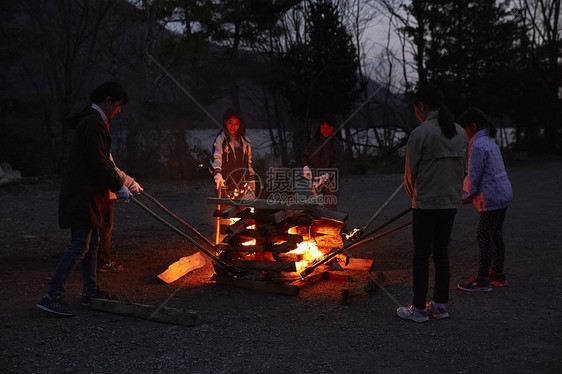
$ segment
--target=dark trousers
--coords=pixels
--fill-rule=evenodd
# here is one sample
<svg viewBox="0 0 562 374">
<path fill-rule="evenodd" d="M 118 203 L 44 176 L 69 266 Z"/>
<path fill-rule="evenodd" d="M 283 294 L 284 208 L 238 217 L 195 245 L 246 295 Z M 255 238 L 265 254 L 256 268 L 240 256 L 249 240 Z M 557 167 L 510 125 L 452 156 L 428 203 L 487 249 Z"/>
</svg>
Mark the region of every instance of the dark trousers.
<svg viewBox="0 0 562 374">
<path fill-rule="evenodd" d="M 447 303 L 449 296 L 449 287 L 450 273 L 448 253 L 448 247 L 451 231 L 453 226 L 456 209 L 413 209 L 413 221 L 412 225 L 414 249 L 413 270 L 413 300 L 412 304 L 417 308 L 425 308 L 429 279 L 429 260 L 430 254 L 432 254 L 435 270 L 434 293 L 433 301 L 437 303 Z"/>
<path fill-rule="evenodd" d="M 480 214 L 477 237 L 480 250 L 478 275 L 482 277 L 488 277 L 488 273 L 491 267 L 495 273 L 504 273 L 504 262 L 505 248 L 503 238 L 503 225 L 507 208 L 497 210 L 483 211 Z"/>
<path fill-rule="evenodd" d="M 110 200 L 108 205 L 108 209 L 104 217 L 104 227 L 99 229 L 100 243 L 98 253 L 98 257 L 99 261 L 102 266 L 107 263 L 111 261 L 111 238 L 113 227 L 114 210 L 114 206 L 115 200 Z"/>
</svg>

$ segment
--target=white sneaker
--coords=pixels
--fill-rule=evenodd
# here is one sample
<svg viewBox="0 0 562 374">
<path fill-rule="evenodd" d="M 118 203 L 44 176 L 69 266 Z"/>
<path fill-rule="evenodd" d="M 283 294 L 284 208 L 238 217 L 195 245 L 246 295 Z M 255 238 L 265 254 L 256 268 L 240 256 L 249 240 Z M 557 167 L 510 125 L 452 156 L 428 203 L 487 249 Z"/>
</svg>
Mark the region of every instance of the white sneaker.
<svg viewBox="0 0 562 374">
<path fill-rule="evenodd" d="M 424 322 L 429 320 L 428 313 L 426 309 L 418 309 L 412 305 L 409 307 L 400 307 L 396 310 L 396 314 L 403 319 L 407 319 L 411 320 L 415 322 Z"/>
<path fill-rule="evenodd" d="M 431 301 L 426 304 L 426 308 L 429 315 L 430 314 L 435 318 L 439 319 L 443 319 L 449 317 L 449 315 L 447 309 L 446 304 L 442 304 L 434 303 L 434 301 Z"/>
</svg>

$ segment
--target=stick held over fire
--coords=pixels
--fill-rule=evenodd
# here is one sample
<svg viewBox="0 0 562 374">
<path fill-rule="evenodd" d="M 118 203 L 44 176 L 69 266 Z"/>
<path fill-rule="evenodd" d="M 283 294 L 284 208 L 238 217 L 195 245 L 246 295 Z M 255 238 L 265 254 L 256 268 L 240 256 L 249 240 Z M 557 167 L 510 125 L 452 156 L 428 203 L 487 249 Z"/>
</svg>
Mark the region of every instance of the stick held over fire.
<svg viewBox="0 0 562 374">
<path fill-rule="evenodd" d="M 159 216 L 135 198 L 131 196 L 129 199 L 147 213 L 179 235 L 186 239 L 194 245 L 200 250 L 216 262 L 216 263 L 235 276 L 240 276 L 244 275 L 244 273 L 230 265 L 221 260 L 198 243 L 192 238 Z"/>
<path fill-rule="evenodd" d="M 174 219 L 187 228 L 198 237 L 201 239 L 211 247 L 214 245 L 203 235 L 185 221 L 179 217 L 169 210 L 162 204 L 160 202 L 145 191 L 141 189 L 141 194 L 146 197 L 158 206 Z"/>
</svg>

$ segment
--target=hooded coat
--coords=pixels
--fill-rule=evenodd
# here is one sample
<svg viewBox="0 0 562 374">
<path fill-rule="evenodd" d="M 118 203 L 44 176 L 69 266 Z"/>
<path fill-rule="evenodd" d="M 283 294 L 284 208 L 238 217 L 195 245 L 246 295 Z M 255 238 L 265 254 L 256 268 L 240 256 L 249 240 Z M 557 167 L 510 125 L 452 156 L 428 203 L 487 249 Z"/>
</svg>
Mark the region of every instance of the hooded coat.
<svg viewBox="0 0 562 374">
<path fill-rule="evenodd" d="M 96 109 L 89 107 L 68 119 L 68 126 L 75 131 L 73 142 L 70 151 L 59 197 L 59 224 L 61 228 L 72 228 L 95 229 L 105 226 L 104 217 L 108 213 L 109 197 L 109 190 L 117 191 L 123 186 L 123 182 L 116 171 L 114 163 L 110 159 L 110 152 L 111 140 L 108 127 Z"/>
</svg>

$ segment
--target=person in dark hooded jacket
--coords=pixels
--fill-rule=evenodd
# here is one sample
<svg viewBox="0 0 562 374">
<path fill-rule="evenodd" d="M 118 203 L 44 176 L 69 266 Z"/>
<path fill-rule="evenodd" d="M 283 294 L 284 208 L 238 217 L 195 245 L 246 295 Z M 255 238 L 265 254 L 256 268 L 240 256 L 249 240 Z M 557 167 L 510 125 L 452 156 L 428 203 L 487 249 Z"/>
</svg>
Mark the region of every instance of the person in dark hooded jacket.
<svg viewBox="0 0 562 374">
<path fill-rule="evenodd" d="M 128 100 L 126 92 L 118 82 L 107 82 L 94 89 L 90 96 L 92 105 L 69 118 L 68 125 L 74 130 L 74 138 L 69 155 L 59 197 L 59 224 L 61 228 L 71 228 L 71 239 L 69 247 L 62 257 L 52 275 L 47 293 L 36 306 L 40 309 L 63 316 L 71 316 L 75 313 L 62 298 L 67 280 L 78 264 L 82 260 L 81 266 L 83 281 L 82 305 L 88 306 L 93 298 L 119 299 L 98 288 L 96 278 L 97 252 L 99 241 L 99 230 L 104 224 L 108 211 L 110 190 L 114 192 L 119 199 L 128 199 L 132 194 L 120 178 L 110 157 L 111 138 L 109 132 L 109 120 L 121 111 L 121 107 L 126 104 Z"/>
<path fill-rule="evenodd" d="M 311 181 L 313 192 L 319 191 L 322 195 L 325 208 L 332 210 L 337 210 L 337 194 L 339 187 L 339 175 L 342 169 L 344 153 L 343 144 L 338 134 L 333 134 L 336 130 L 336 118 L 330 115 L 327 115 L 320 120 L 320 125 L 316 134 L 306 145 L 301 159 L 301 163 L 303 168 L 303 176 Z"/>
</svg>

